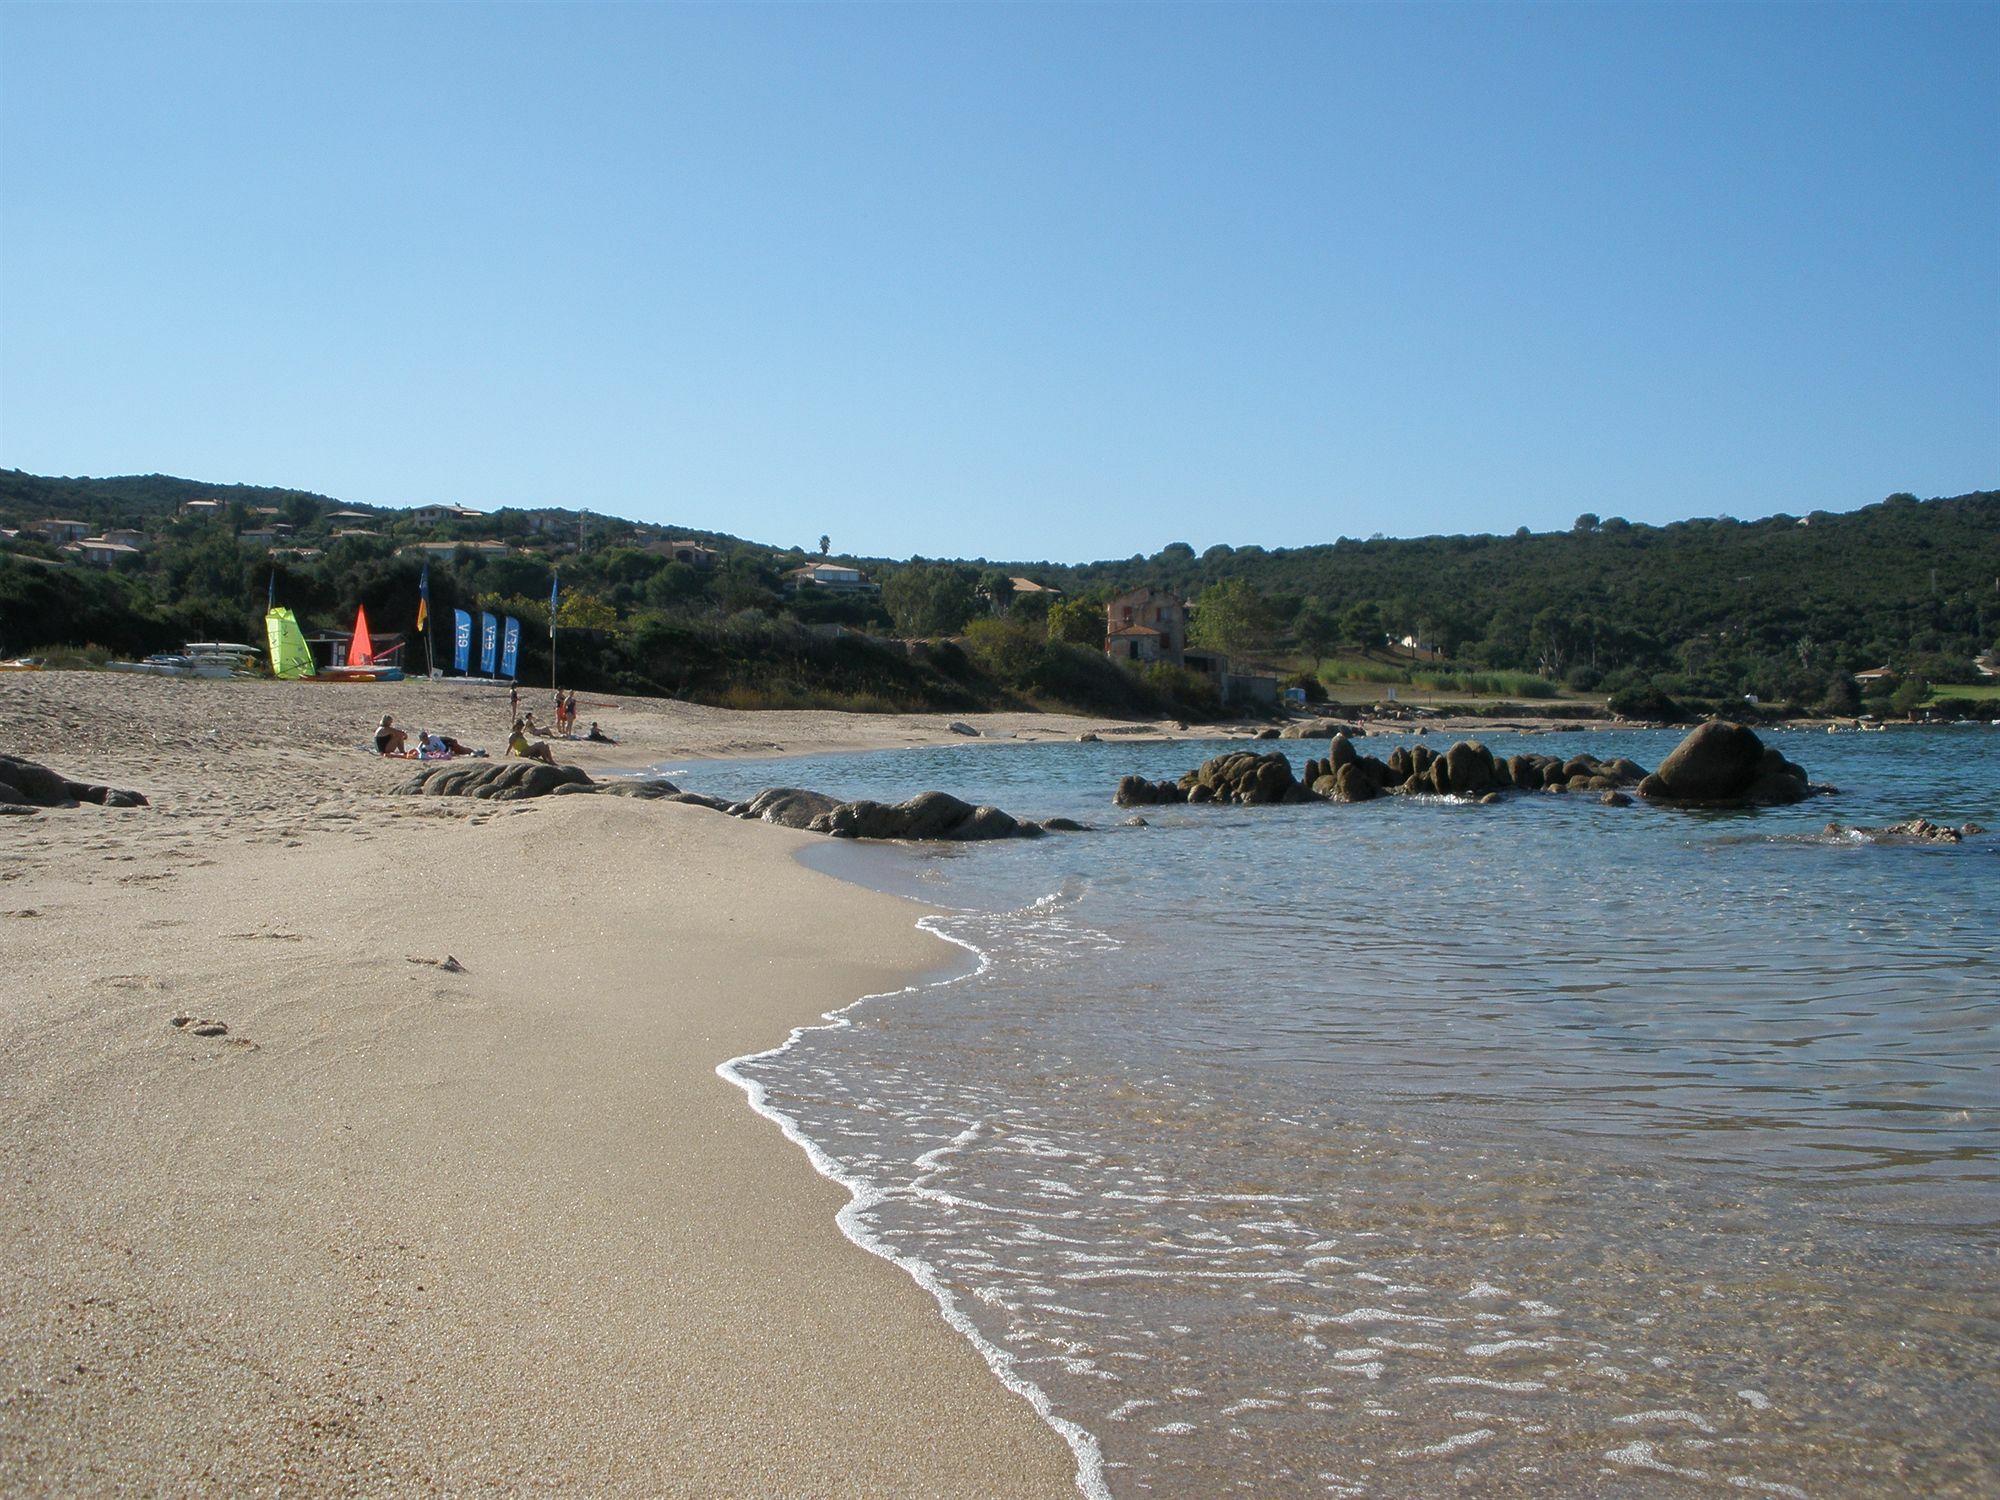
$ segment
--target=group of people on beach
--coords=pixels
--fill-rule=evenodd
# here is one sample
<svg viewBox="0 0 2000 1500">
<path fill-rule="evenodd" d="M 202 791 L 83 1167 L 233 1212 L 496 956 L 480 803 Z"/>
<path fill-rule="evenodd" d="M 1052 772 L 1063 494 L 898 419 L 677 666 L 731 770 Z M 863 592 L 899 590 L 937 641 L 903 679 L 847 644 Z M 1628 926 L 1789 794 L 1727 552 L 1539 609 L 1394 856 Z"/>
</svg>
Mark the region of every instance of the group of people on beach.
<svg viewBox="0 0 2000 1500">
<path fill-rule="evenodd" d="M 407 731 L 395 725 L 391 714 L 383 714 L 374 736 L 374 747 L 377 754 L 392 758 L 445 759 L 463 756 L 482 757 L 487 753 L 482 749 L 473 749 L 451 735 L 420 729 L 413 744 Z"/>
<path fill-rule="evenodd" d="M 593 721 L 583 736 L 575 731 L 577 705 L 575 692 L 555 691 L 555 726 L 551 732 L 535 722 L 533 710 L 521 712 L 519 686 L 513 686 L 509 695 L 511 726 L 506 754 L 557 764 L 548 739 L 581 739 L 604 744 L 617 743 Z M 485 757 L 486 750 L 470 748 L 454 737 L 420 729 L 413 742 L 407 731 L 395 725 L 392 714 L 384 714 L 372 739 L 376 753 L 385 757 L 431 760 L 467 756 Z"/>
</svg>

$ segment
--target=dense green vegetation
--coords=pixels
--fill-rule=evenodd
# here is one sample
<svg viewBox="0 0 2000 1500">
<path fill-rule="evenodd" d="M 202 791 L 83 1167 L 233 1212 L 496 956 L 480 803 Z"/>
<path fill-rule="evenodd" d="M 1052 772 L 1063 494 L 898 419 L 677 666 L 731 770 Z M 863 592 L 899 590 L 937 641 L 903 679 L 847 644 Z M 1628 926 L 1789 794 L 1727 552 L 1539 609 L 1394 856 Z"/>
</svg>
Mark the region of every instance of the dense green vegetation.
<svg viewBox="0 0 2000 1500">
<path fill-rule="evenodd" d="M 361 602 L 380 631 L 410 628 L 422 558 L 407 548 L 418 540 L 502 541 L 512 550 L 488 556 L 469 546 L 430 558 L 434 619 L 457 607 L 512 612 L 524 621 L 523 677 L 546 674 L 548 582 L 561 569 L 560 644 L 565 680 L 736 703 L 963 709 L 1002 702 L 1192 715 L 1214 708 L 1205 682 L 1168 669 L 1140 676 L 1102 657 L 1103 597 L 1144 583 L 1168 587 L 1194 601 L 1193 638 L 1316 689 L 1324 677 L 1534 700 L 1565 691 L 1608 697 L 1614 709 L 1666 715 L 1756 700 L 1767 708 L 1909 711 L 1977 680 L 1974 658 L 2000 641 L 2000 492 L 1923 501 L 1902 494 L 1849 514 L 1694 520 L 1658 528 L 1584 515 L 1565 533 L 1355 540 L 1299 549 L 1170 546 L 1154 556 L 1077 566 L 831 558 L 828 538 L 813 552 L 557 510 L 418 521 L 398 510 L 335 519 L 339 501 L 285 489 L 216 486 L 172 478 L 52 479 L 0 471 L 0 523 L 13 529 L 53 516 L 148 532 L 145 549 L 106 568 L 84 565 L 27 534 L 0 545 L 0 652 L 71 646 L 138 655 L 204 636 L 258 640 L 267 586 L 311 626 L 344 626 Z M 785 589 L 787 571 L 823 559 L 862 569 L 880 590 Z M 273 521 L 294 528 L 275 553 L 239 538 Z M 1013 594 L 1012 576 L 1029 576 L 1069 595 Z M 221 499 L 219 516 L 180 517 L 185 501 Z M 1399 654 L 1405 637 L 1438 650 L 1442 661 Z M 1862 686 L 1852 674 L 1885 666 L 1895 675 Z M 691 539 L 706 551 L 675 561 L 672 544 Z"/>
</svg>

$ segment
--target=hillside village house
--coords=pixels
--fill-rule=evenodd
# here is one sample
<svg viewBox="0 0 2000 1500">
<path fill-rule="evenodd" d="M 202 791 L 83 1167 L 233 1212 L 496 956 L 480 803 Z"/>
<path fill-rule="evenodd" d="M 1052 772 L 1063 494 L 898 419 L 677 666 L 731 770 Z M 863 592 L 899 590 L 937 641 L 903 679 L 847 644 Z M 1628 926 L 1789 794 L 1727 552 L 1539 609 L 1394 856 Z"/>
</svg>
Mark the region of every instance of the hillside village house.
<svg viewBox="0 0 2000 1500">
<path fill-rule="evenodd" d="M 1187 608 L 1184 600 L 1168 591 L 1145 586 L 1114 597 L 1106 605 L 1106 654 L 1119 660 L 1147 663 L 1162 662 L 1176 666 L 1185 666 Z"/>
<path fill-rule="evenodd" d="M 146 532 L 133 528 L 108 528 L 101 533 L 101 541 L 119 544 L 136 549 L 144 547 L 150 540 Z"/>
<path fill-rule="evenodd" d="M 1045 604 L 1052 604 L 1064 597 L 1064 591 L 1058 588 L 1042 584 L 1030 578 L 1017 576 L 1008 578 L 1008 593 L 1006 599 L 1006 607 L 1024 600 L 1040 598 Z M 982 587 L 979 591 L 979 595 L 990 607 L 996 611 L 1003 607 L 1000 601 Z"/>
<path fill-rule="evenodd" d="M 420 524 L 428 525 L 457 520 L 484 519 L 486 512 L 452 505 L 427 505 L 412 509 L 409 514 L 411 519 Z"/>
<path fill-rule="evenodd" d="M 104 537 L 87 538 L 67 544 L 63 549 L 64 553 L 78 555 L 84 563 L 108 567 L 122 558 L 138 556 L 141 550 L 135 545 L 110 540 Z"/>
<path fill-rule="evenodd" d="M 76 520 L 51 518 L 30 523 L 28 530 L 58 545 L 80 541 L 90 535 L 90 523 Z"/>
<path fill-rule="evenodd" d="M 214 499 L 195 499 L 182 502 L 178 509 L 182 517 L 211 518 L 221 515 L 226 509 L 224 502 Z"/>
<path fill-rule="evenodd" d="M 861 571 L 855 568 L 827 563 L 815 563 L 791 570 L 785 574 L 784 586 L 787 592 L 795 593 L 810 588 L 850 593 L 875 591 L 879 586 L 867 580 Z"/>
<path fill-rule="evenodd" d="M 678 539 L 665 544 L 665 550 L 672 560 L 702 569 L 709 567 L 713 561 L 713 555 L 710 550 L 699 542 L 689 539 Z"/>
</svg>

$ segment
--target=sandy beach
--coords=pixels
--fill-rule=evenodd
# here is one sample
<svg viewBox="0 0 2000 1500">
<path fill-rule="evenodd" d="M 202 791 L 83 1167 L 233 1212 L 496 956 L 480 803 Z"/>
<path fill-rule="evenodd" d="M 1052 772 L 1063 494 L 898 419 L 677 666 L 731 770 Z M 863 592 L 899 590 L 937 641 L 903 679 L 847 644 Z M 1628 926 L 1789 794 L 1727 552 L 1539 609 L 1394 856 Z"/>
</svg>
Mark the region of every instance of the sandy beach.
<svg viewBox="0 0 2000 1500">
<path fill-rule="evenodd" d="M 843 1197 L 714 1069 L 836 1006 L 954 964 L 955 952 L 915 929 L 915 907 L 809 873 L 790 856 L 808 836 L 682 806 L 574 797 L 505 804 L 388 795 L 414 769 L 358 750 L 381 713 L 500 750 L 507 702 L 489 687 L 205 682 L 56 672 L 0 677 L 0 748 L 76 777 L 144 791 L 148 808 L 52 810 L 0 820 L 0 1182 L 0 1490 L 22 1494 L 411 1492 L 741 1495 L 1057 1495 L 1074 1493 L 1070 1451 L 983 1363 L 904 1273 L 846 1242 L 833 1222 Z M 586 694 L 580 711 L 621 743 L 557 747 L 593 773 L 678 758 L 923 743 L 952 736 L 942 716 L 757 715 Z M 984 732 L 1072 739 L 1090 723 L 1029 715 L 981 719 Z"/>
</svg>

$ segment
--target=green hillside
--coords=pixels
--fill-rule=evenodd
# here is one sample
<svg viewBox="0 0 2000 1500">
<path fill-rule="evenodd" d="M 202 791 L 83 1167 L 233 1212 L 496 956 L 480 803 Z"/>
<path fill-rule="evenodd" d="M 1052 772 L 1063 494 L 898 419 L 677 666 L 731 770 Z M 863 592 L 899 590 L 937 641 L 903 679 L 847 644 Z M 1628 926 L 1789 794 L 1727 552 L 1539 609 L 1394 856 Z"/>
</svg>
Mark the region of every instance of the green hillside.
<svg viewBox="0 0 2000 1500">
<path fill-rule="evenodd" d="M 1195 603 L 1194 632 L 1244 666 L 1286 672 L 1349 660 L 1349 687 L 1401 683 L 1546 697 L 1565 690 L 1663 711 L 1743 702 L 1854 710 L 1863 696 L 1851 673 L 1888 665 L 1899 679 L 1870 685 L 1880 698 L 1902 688 L 1909 703 L 1977 677 L 1973 659 L 2000 641 L 2000 491 L 1923 501 L 1903 494 L 1850 513 L 1693 520 L 1657 528 L 1587 515 L 1560 533 L 1352 540 L 1296 549 L 1169 546 L 1157 555 L 1074 566 L 851 559 L 562 509 L 479 512 L 433 520 L 277 487 L 219 486 L 164 476 L 77 480 L 0 471 L 0 527 L 30 529 L 0 546 L 0 651 L 92 646 L 123 654 L 165 649 L 197 636 L 254 637 L 270 586 L 311 625 L 339 625 L 358 601 L 393 629 L 414 614 L 419 542 L 472 544 L 430 553 L 433 608 L 505 608 L 544 640 L 551 571 L 562 574 L 566 671 L 585 681 L 744 703 L 820 701 L 955 708 L 1006 701 L 1142 711 L 1202 712 L 1201 687 L 1161 671 L 1144 681 L 1101 658 L 1102 598 L 1142 583 L 1174 589 Z M 98 568 L 31 534 L 48 517 L 144 533 L 139 550 Z M 870 588 L 786 590 L 787 571 L 821 560 L 862 569 Z M 1409 662 L 1384 646 L 1408 638 L 1440 653 L 1442 661 Z M 1070 596 L 1012 596 L 1011 576 L 1028 576 Z M 882 645 L 886 636 L 958 641 L 913 652 Z M 275 549 L 243 539 L 277 523 L 286 531 Z M 179 513 L 190 500 L 220 500 L 204 518 Z"/>
</svg>

